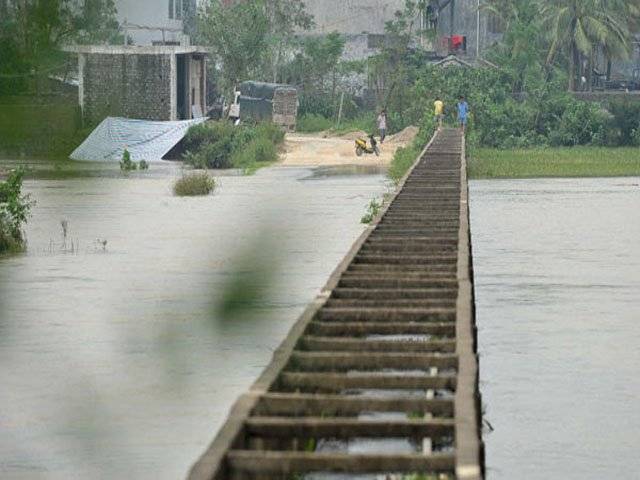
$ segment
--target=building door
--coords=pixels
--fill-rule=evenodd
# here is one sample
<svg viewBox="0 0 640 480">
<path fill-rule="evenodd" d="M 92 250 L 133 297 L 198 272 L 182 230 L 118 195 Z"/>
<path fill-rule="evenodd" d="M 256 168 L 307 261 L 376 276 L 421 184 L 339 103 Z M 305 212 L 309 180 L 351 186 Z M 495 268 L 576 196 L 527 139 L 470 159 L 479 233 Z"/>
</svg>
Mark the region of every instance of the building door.
<svg viewBox="0 0 640 480">
<path fill-rule="evenodd" d="M 177 59 L 177 80 L 176 84 L 177 86 L 177 116 L 178 120 L 191 119 L 190 113 L 188 83 L 187 55 L 176 55 Z"/>
</svg>

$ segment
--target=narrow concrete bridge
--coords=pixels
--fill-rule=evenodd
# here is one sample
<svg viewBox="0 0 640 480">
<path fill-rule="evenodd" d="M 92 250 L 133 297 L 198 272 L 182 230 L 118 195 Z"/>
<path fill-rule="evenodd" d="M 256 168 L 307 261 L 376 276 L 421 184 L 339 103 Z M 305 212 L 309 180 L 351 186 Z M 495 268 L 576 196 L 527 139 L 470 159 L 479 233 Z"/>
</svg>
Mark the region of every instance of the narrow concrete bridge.
<svg viewBox="0 0 640 480">
<path fill-rule="evenodd" d="M 371 473 L 373 478 L 411 478 L 404 475 L 421 474 L 419 478 L 479 480 L 484 477 L 475 321 L 464 137 L 457 130 L 445 129 L 436 135 L 402 183 L 395 196 L 373 225 L 362 235 L 333 274 L 320 295 L 308 307 L 274 355 L 273 360 L 247 394 L 240 397 L 218 435 L 190 472 L 189 480 L 238 479 L 348 478 Z"/>
</svg>

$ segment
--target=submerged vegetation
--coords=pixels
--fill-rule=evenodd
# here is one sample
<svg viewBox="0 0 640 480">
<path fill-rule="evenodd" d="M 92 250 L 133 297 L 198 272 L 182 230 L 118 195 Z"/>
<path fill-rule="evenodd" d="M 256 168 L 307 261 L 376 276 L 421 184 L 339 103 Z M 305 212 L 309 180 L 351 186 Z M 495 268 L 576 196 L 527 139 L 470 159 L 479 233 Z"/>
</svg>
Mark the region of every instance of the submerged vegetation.
<svg viewBox="0 0 640 480">
<path fill-rule="evenodd" d="M 123 152 L 122 158 L 119 163 L 121 172 L 128 172 L 138 170 L 145 171 L 149 169 L 149 163 L 145 160 L 141 160 L 138 162 L 133 161 L 131 158 L 130 152 L 125 148 Z"/>
<path fill-rule="evenodd" d="M 274 124 L 267 122 L 260 123 L 255 126 L 240 125 L 236 126 L 228 122 L 208 122 L 194 126 L 190 128 L 185 139 L 185 145 L 187 152 L 184 156 L 185 162 L 195 168 L 214 168 L 218 169 L 231 168 L 239 168 L 249 172 L 275 161 L 278 159 L 278 148 L 284 141 L 284 131 Z"/>
<path fill-rule="evenodd" d="M 22 193 L 22 188 L 24 171 L 20 169 L 10 171 L 5 181 L 0 181 L 0 254 L 10 252 L 15 252 L 23 250 L 25 246 L 25 237 L 22 229 L 28 218 L 33 203 L 29 195 Z"/>
<path fill-rule="evenodd" d="M 216 183 L 214 178 L 205 172 L 191 172 L 184 175 L 175 182 L 173 189 L 175 196 L 202 196 L 209 195 L 215 189 Z"/>
<path fill-rule="evenodd" d="M 380 212 L 382 208 L 383 204 L 382 202 L 375 199 L 372 199 L 367 207 L 367 211 L 361 219 L 361 223 L 366 224 L 371 224 L 376 217 L 377 217 Z"/>
</svg>

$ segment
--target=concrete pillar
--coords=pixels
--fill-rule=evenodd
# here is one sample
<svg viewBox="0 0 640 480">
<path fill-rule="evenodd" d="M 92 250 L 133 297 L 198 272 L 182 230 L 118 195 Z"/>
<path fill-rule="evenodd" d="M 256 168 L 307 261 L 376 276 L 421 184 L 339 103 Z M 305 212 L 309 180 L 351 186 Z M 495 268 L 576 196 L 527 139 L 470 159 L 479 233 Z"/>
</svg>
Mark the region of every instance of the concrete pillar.
<svg viewBox="0 0 640 480">
<path fill-rule="evenodd" d="M 170 120 L 174 121 L 178 119 L 177 112 L 177 58 L 176 54 L 170 54 L 170 116 Z"/>
<path fill-rule="evenodd" d="M 84 119 L 84 102 L 85 104 L 84 95 L 84 73 L 86 62 L 86 55 L 79 52 L 78 57 L 78 83 L 79 105 L 81 110 L 81 114 Z"/>
<path fill-rule="evenodd" d="M 207 76 L 206 65 L 206 58 L 207 57 L 203 56 L 200 63 L 202 71 L 201 80 L 201 106 L 203 115 L 207 115 L 207 79 L 206 74 Z"/>
</svg>

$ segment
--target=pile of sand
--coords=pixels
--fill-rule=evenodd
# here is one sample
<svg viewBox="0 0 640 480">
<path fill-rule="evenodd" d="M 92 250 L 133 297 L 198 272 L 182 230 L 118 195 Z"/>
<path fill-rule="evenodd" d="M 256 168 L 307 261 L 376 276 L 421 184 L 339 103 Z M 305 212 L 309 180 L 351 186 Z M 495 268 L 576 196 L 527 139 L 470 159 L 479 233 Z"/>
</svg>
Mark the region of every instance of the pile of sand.
<svg viewBox="0 0 640 480">
<path fill-rule="evenodd" d="M 353 131 L 355 132 L 351 132 L 338 136 L 337 138 L 354 141 L 359 138 L 366 139 L 368 138 L 369 134 L 368 134 L 364 131 Z"/>
<path fill-rule="evenodd" d="M 408 144 L 414 140 L 418 133 L 419 129 L 414 126 L 410 126 L 397 133 L 388 137 L 388 142 L 393 143 L 404 144 Z"/>
</svg>

